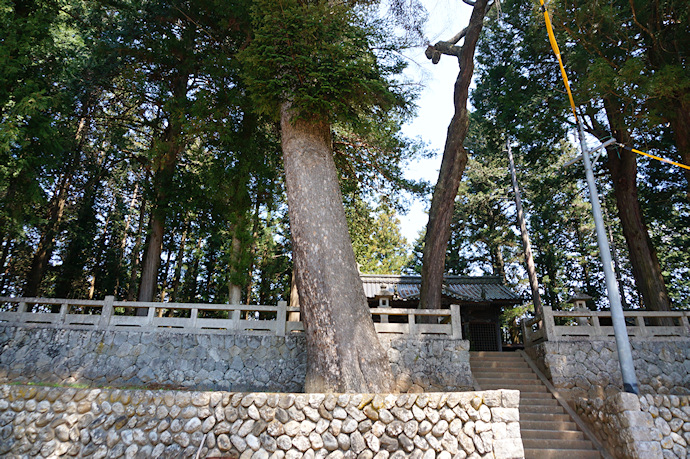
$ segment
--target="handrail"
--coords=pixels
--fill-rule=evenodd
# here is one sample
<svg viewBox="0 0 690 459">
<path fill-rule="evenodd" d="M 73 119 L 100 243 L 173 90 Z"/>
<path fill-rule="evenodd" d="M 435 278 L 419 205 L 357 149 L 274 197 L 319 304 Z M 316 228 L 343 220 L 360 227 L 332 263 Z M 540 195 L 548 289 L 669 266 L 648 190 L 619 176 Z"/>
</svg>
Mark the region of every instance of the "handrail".
<svg viewBox="0 0 690 459">
<path fill-rule="evenodd" d="M 551 307 L 543 307 L 543 317 L 526 320 L 522 323 L 524 341 L 526 346 L 532 345 L 544 341 L 565 341 L 610 339 L 614 337 L 613 326 L 608 324 L 612 314 L 608 311 L 593 311 L 582 309 L 567 311 L 553 311 Z M 690 311 L 680 310 L 668 311 L 629 310 L 624 312 L 628 334 L 632 338 L 652 338 L 659 339 L 690 338 Z M 571 319 L 564 324 L 556 324 L 556 318 Z M 535 329 L 534 324 L 541 320 L 543 321 L 541 327 Z"/>
<path fill-rule="evenodd" d="M 283 300 L 274 305 L 208 304 L 115 301 L 113 296 L 108 296 L 103 300 L 0 297 L 0 324 L 62 328 L 133 331 L 163 331 L 193 333 L 218 333 L 273 334 L 280 336 L 305 331 L 302 322 L 288 319 L 288 313 L 299 312 L 299 308 L 289 307 Z M 377 332 L 383 334 L 439 335 L 462 340 L 460 310 L 458 305 L 451 305 L 451 309 L 431 310 L 392 308 L 371 308 L 371 313 L 374 318 Z M 441 317 L 440 323 L 418 323 L 417 317 Z M 202 311 L 226 313 L 227 317 L 204 317 Z M 144 315 L 130 315 L 133 309 L 146 310 Z M 53 312 L 53 306 L 59 306 L 59 312 Z"/>
</svg>

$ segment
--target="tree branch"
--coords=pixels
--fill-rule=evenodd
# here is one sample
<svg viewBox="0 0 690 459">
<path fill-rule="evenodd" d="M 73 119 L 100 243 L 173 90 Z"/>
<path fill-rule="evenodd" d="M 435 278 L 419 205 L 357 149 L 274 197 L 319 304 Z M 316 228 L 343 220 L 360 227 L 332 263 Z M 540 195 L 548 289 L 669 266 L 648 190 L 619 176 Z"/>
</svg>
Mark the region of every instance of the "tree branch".
<svg viewBox="0 0 690 459">
<path fill-rule="evenodd" d="M 433 64 L 437 64 L 440 60 L 441 55 L 443 54 L 455 56 L 459 59 L 462 48 L 459 46 L 455 46 L 459 41 L 467 35 L 468 27 L 466 27 L 457 34 L 447 41 L 440 41 L 433 45 L 429 45 L 425 51 L 426 57 L 431 60 Z M 485 9 L 485 15 L 490 10 L 494 3 L 494 0 L 488 2 Z M 476 0 L 461 0 L 465 3 L 474 7 Z"/>
</svg>

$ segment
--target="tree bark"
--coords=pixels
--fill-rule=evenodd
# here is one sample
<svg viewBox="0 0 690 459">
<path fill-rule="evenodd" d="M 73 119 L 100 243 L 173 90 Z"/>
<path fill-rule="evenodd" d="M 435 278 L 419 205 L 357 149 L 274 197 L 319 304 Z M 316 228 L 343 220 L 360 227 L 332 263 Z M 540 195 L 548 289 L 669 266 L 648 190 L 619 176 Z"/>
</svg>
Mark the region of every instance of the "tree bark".
<svg viewBox="0 0 690 459">
<path fill-rule="evenodd" d="M 182 136 L 181 120 L 170 118 L 168 127 L 165 131 L 162 141 L 164 151 L 156 160 L 153 182 L 153 192 L 155 197 L 150 219 L 150 228 L 147 240 L 146 249 L 142 264 L 142 270 L 139 293 L 139 301 L 144 302 L 154 301 L 156 295 L 158 280 L 158 273 L 160 266 L 166 216 L 168 209 L 174 174 L 179 157 L 184 147 Z"/>
<path fill-rule="evenodd" d="M 61 272 L 55 287 L 55 297 L 60 298 L 68 298 L 75 294 L 79 295 L 79 291 L 74 291 L 75 284 L 83 274 L 87 254 L 93 246 L 97 227 L 97 221 L 94 207 L 102 171 L 99 166 L 88 179 L 85 185 L 76 220 L 73 225 L 72 236 L 63 259 Z"/>
<path fill-rule="evenodd" d="M 67 198 L 67 193 L 71 184 L 72 174 L 72 164 L 67 164 L 67 171 L 63 174 L 58 182 L 53 198 L 49 204 L 48 217 L 46 225 L 42 233 L 41 238 L 35 252 L 23 291 L 23 296 L 28 297 L 36 297 L 39 293 L 39 287 L 45 275 L 55 244 L 55 240 L 58 234 L 62 219 Z"/>
<path fill-rule="evenodd" d="M 146 210 L 146 202 L 145 195 L 142 195 L 142 200 L 140 206 L 137 233 L 133 249 L 131 255 L 131 266 L 127 297 L 127 301 L 134 301 L 137 295 L 137 275 L 141 261 L 140 254 Z"/>
<path fill-rule="evenodd" d="M 234 282 L 238 275 L 238 268 L 240 265 L 241 254 L 240 252 L 242 248 L 240 240 L 236 234 L 239 230 L 239 222 L 235 226 L 231 241 L 230 267 L 229 265 L 230 273 L 228 287 L 228 304 L 237 305 L 241 303 L 241 286 Z"/>
<path fill-rule="evenodd" d="M 293 245 L 293 262 L 296 268 L 302 318 L 304 322 L 307 347 L 307 372 L 305 380 L 305 392 L 342 392 L 383 393 L 393 391 L 393 379 L 388 358 L 378 340 L 357 268 L 346 221 L 338 179 L 332 154 L 332 143 L 329 123 L 322 119 L 310 120 L 298 119 L 287 103 L 281 109 L 281 136 L 290 222 Z"/>
<path fill-rule="evenodd" d="M 681 161 L 686 165 L 690 166 L 690 102 L 681 101 L 676 104 L 674 116 L 669 119 L 673 131 L 676 144 Z M 690 203 L 690 169 L 681 168 L 686 180 L 686 193 L 687 199 Z"/>
<path fill-rule="evenodd" d="M 511 147 L 508 141 L 507 150 L 512 184 L 516 206 L 516 212 L 523 245 L 523 249 L 529 282 L 531 290 L 535 316 L 543 316 L 543 310 L 534 260 L 532 253 L 531 245 L 524 215 L 520 190 L 518 184 L 516 170 Z"/>
<path fill-rule="evenodd" d="M 188 220 L 185 220 L 184 228 L 178 248 L 178 250 L 175 261 L 175 265 L 174 278 L 172 283 L 172 287 L 171 302 L 177 302 L 179 295 L 179 289 L 184 258 L 184 254 L 189 224 Z"/>
<path fill-rule="evenodd" d="M 619 217 L 625 238 L 628 246 L 631 265 L 638 290 L 642 297 L 646 308 L 650 310 L 668 311 L 671 307 L 656 251 L 649 236 L 647 228 L 638 199 L 636 154 L 625 150 L 609 146 L 607 163 L 612 179 Z M 622 108 L 618 102 L 610 97 L 605 97 L 604 103 L 610 127 L 615 138 L 624 145 L 632 145 L 632 140 L 622 117 Z"/>
<path fill-rule="evenodd" d="M 446 252 L 450 234 L 450 227 L 456 195 L 467 161 L 467 154 L 463 145 L 468 129 L 469 120 L 467 106 L 468 92 L 474 69 L 474 52 L 483 24 L 487 4 L 487 0 L 477 0 L 472 13 L 458 61 L 460 69 L 454 88 L 454 102 L 455 112 L 449 126 L 438 180 L 434 189 L 427 227 L 423 255 L 422 278 L 419 308 L 441 309 L 443 278 Z"/>
</svg>

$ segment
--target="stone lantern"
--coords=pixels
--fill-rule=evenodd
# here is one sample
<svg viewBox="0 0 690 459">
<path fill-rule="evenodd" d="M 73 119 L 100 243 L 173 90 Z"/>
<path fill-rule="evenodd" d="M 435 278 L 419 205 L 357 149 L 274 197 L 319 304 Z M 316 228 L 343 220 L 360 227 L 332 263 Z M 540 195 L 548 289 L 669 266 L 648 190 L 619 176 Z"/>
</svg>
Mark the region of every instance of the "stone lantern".
<svg viewBox="0 0 690 459">
<path fill-rule="evenodd" d="M 586 304 L 587 301 L 592 299 L 592 297 L 582 292 L 576 291 L 574 295 L 567 302 L 573 304 L 573 310 L 579 312 L 588 312 L 590 311 Z M 578 325 L 591 325 L 588 319 L 584 317 L 577 317 L 577 321 Z"/>
<path fill-rule="evenodd" d="M 394 296 L 394 292 L 386 285 L 382 284 L 379 291 L 375 296 L 376 299 L 378 299 L 378 308 L 390 308 L 390 302 Z M 388 315 L 380 315 L 381 323 L 388 323 Z"/>
</svg>

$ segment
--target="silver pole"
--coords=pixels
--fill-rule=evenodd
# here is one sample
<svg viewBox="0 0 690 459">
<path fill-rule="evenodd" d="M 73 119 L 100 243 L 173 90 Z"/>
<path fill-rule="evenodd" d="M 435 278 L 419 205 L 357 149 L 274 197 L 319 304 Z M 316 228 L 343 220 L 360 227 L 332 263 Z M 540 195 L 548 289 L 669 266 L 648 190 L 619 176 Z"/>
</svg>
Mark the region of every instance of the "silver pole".
<svg viewBox="0 0 690 459">
<path fill-rule="evenodd" d="M 632 353 L 619 293 L 618 284 L 614 273 L 612 260 L 596 186 L 591 160 L 585 142 L 584 132 L 581 121 L 578 120 L 578 131 L 582 155 L 594 218 L 600 256 L 603 264 L 615 338 L 625 391 L 639 395 L 639 390 L 633 362 Z"/>
</svg>

